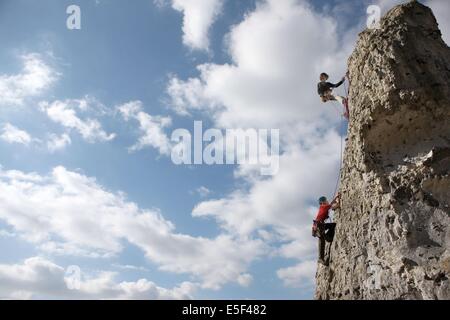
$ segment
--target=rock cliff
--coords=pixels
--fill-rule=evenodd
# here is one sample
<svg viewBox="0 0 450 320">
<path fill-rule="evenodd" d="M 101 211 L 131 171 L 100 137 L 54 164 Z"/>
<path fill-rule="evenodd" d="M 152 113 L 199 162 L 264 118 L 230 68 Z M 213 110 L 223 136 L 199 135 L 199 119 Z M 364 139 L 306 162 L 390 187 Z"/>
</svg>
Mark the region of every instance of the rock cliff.
<svg viewBox="0 0 450 320">
<path fill-rule="evenodd" d="M 450 116 L 450 48 L 443 42 L 435 17 L 430 9 L 416 1 L 394 7 L 383 17 L 379 29 L 367 30 L 360 34 L 356 47 L 348 62 L 350 83 L 349 93 L 351 116 L 341 176 L 340 191 L 342 195 L 341 208 L 334 213 L 337 229 L 333 243 L 327 247 L 331 256 L 329 266 L 318 265 L 316 277 L 316 299 L 450 299 Z"/>
</svg>

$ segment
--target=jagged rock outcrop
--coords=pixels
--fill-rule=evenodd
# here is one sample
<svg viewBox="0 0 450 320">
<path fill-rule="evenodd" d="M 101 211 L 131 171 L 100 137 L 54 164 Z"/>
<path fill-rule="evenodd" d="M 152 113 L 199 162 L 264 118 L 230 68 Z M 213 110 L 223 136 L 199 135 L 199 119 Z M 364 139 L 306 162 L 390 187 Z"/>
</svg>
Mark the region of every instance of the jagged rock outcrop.
<svg viewBox="0 0 450 320">
<path fill-rule="evenodd" d="M 361 33 L 355 50 L 349 60 L 351 117 L 341 177 L 341 209 L 334 214 L 337 227 L 334 241 L 329 247 L 331 260 L 328 266 L 318 265 L 316 277 L 316 299 L 450 299 L 450 176 L 450 49 L 443 41 L 432 11 L 420 3 L 414 1 L 393 8 L 383 18 L 379 29 L 365 31 Z"/>
</svg>

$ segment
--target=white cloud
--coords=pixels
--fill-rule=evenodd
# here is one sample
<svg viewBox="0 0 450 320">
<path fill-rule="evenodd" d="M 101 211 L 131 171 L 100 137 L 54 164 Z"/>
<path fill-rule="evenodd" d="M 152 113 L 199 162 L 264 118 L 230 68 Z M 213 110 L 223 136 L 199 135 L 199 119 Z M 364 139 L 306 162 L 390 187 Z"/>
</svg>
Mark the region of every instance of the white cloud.
<svg viewBox="0 0 450 320">
<path fill-rule="evenodd" d="M 53 152 L 64 149 L 67 146 L 71 144 L 71 139 L 69 135 L 65 133 L 63 133 L 63 134 L 59 136 L 55 134 L 50 134 L 49 140 L 47 142 L 47 147 L 50 152 Z"/>
<path fill-rule="evenodd" d="M 51 103 L 44 101 L 39 104 L 42 111 L 46 113 L 51 120 L 67 128 L 78 131 L 87 142 L 93 143 L 97 141 L 109 141 L 115 138 L 116 135 L 113 133 L 109 134 L 104 131 L 100 122 L 96 119 L 89 118 L 81 119 L 78 114 L 84 112 L 98 112 L 98 110 L 93 110 L 93 103 L 97 107 L 98 102 L 87 97 L 86 98 L 71 100 L 65 100 L 63 101 L 57 100 Z M 101 110 L 99 111 L 103 113 L 105 111 Z"/>
<path fill-rule="evenodd" d="M 244 274 L 252 261 L 264 253 L 265 247 L 261 241 L 245 237 L 241 238 L 225 234 L 212 238 L 196 237 L 175 232 L 175 227 L 171 222 L 164 219 L 157 210 L 142 210 L 135 204 L 126 200 L 122 194 L 111 193 L 100 186 L 94 179 L 75 172 L 69 171 L 63 167 L 56 167 L 49 176 L 42 176 L 15 171 L 0 170 L 0 219 L 12 227 L 17 234 L 41 248 L 47 252 L 59 254 L 79 254 L 93 256 L 115 255 L 121 252 L 126 241 L 142 249 L 150 261 L 157 265 L 164 271 L 190 275 L 199 280 L 202 287 L 216 289 L 225 283 L 236 282 L 240 275 Z"/>
<path fill-rule="evenodd" d="M 237 281 L 241 286 L 246 287 L 250 286 L 253 280 L 253 276 L 249 274 L 242 274 L 238 277 Z"/>
<path fill-rule="evenodd" d="M 169 117 L 153 116 L 143 111 L 142 101 L 132 101 L 117 107 L 126 121 L 133 119 L 139 122 L 140 128 L 142 135 L 139 139 L 138 142 L 129 148 L 131 152 L 140 150 L 146 147 L 152 147 L 158 149 L 159 152 L 164 155 L 169 155 L 171 150 L 171 144 L 168 136 L 164 133 L 163 129 L 171 124 L 171 118 Z"/>
<path fill-rule="evenodd" d="M 68 284 L 68 279 L 64 268 L 50 261 L 40 257 L 33 257 L 25 260 L 22 264 L 0 264 L 0 298 L 24 299 L 39 298 L 68 299 L 184 299 L 191 299 L 196 287 L 194 283 L 184 282 L 179 286 L 172 289 L 167 289 L 157 286 L 152 282 L 146 279 L 141 279 L 135 282 L 115 282 L 116 273 L 110 272 L 102 272 L 95 276 L 89 276 L 85 274 L 81 274 L 79 289 L 70 290 Z"/>
<path fill-rule="evenodd" d="M 314 140 L 303 149 L 297 146 L 286 152 L 280 158 L 280 169 L 278 174 L 269 178 L 252 178 L 249 189 L 240 189 L 236 190 L 225 198 L 201 202 L 193 209 L 193 215 L 197 217 L 204 216 L 213 216 L 226 230 L 243 235 L 248 235 L 261 228 L 270 227 L 280 234 L 286 240 L 294 241 L 298 240 L 306 245 L 298 247 L 304 249 L 302 254 L 309 254 L 313 245 L 310 229 L 313 217 L 309 203 L 310 199 L 316 199 L 323 194 L 332 193 L 335 185 L 338 172 L 338 164 L 340 148 L 340 138 L 333 130 L 325 135 Z"/>
<path fill-rule="evenodd" d="M 17 235 L 13 233 L 3 229 L 0 229 L 0 238 L 5 238 L 14 237 Z"/>
<path fill-rule="evenodd" d="M 26 173 L 16 170 L 9 170 L 7 171 L 1 170 L 2 168 L 0 164 L 0 178 L 11 180 L 23 180 L 30 181 L 36 183 L 42 182 L 43 178 L 36 173 Z"/>
<path fill-rule="evenodd" d="M 189 282 L 184 282 L 179 286 L 172 289 L 168 289 L 157 287 L 154 283 L 149 281 L 145 279 L 141 279 L 136 282 L 123 282 L 118 285 L 118 289 L 122 292 L 118 298 L 121 299 L 149 299 L 148 297 L 153 300 L 157 299 L 164 300 L 171 299 L 181 300 L 192 299 L 192 295 L 198 287 L 194 284 Z"/>
<path fill-rule="evenodd" d="M 305 287 L 313 285 L 313 281 L 316 271 L 317 262 L 308 260 L 298 264 L 292 267 L 283 268 L 277 271 L 277 275 L 283 282 L 285 286 L 292 287 Z"/>
<path fill-rule="evenodd" d="M 1 135 L 0 136 L 1 139 L 8 143 L 14 143 L 26 145 L 29 145 L 32 140 L 31 136 L 26 131 L 19 129 L 11 124 L 7 123 L 3 126 L 3 130 Z"/>
<path fill-rule="evenodd" d="M 59 78 L 60 74 L 51 67 L 43 60 L 42 56 L 36 53 L 32 53 L 28 54 L 25 54 L 20 57 L 24 66 L 19 74 L 9 75 L 4 74 L 0 75 L 0 105 L 22 105 L 27 98 L 41 95 L 46 90 Z"/>
<path fill-rule="evenodd" d="M 205 1 L 199 0 L 171 0 L 172 8 L 182 13 L 183 13 L 183 43 L 187 46 L 193 49 L 204 50 L 209 50 L 209 36 L 208 36 L 210 28 L 221 12 L 224 0 L 209 0 Z M 166 1 L 157 0 L 156 3 L 160 4 Z"/>
<path fill-rule="evenodd" d="M 144 267 L 140 266 L 129 265 L 113 264 L 112 266 L 116 268 L 124 270 L 141 271 L 150 271 Z"/>
<path fill-rule="evenodd" d="M 167 91 L 171 99 L 171 106 L 178 114 L 183 115 L 189 115 L 189 109 L 201 109 L 207 106 L 214 106 L 214 101 L 208 99 L 204 91 L 204 86 L 201 80 L 197 78 L 192 78 L 187 81 L 180 80 L 176 77 L 172 77 L 170 81 Z"/>
<path fill-rule="evenodd" d="M 335 117 L 331 105 L 326 105 L 320 102 L 316 90 L 319 72 L 326 71 L 332 75 L 332 81 L 339 81 L 345 72 L 345 63 L 351 47 L 341 46 L 336 35 L 336 22 L 329 17 L 316 13 L 304 2 L 289 0 L 269 0 L 262 3 L 239 24 L 233 27 L 228 37 L 228 51 L 232 59 L 233 64 L 204 64 L 198 66 L 199 77 L 182 80 L 175 76 L 170 80 L 167 91 L 171 99 L 171 105 L 178 113 L 185 114 L 191 110 L 200 109 L 212 114 L 218 125 L 225 127 L 244 127 L 289 128 L 299 122 L 305 124 L 320 119 L 325 124 Z"/>
<path fill-rule="evenodd" d="M 203 198 L 206 197 L 211 194 L 211 190 L 210 190 L 207 188 L 203 186 L 200 186 L 200 187 L 196 189 L 196 191 L 199 195 L 199 196 Z"/>
</svg>

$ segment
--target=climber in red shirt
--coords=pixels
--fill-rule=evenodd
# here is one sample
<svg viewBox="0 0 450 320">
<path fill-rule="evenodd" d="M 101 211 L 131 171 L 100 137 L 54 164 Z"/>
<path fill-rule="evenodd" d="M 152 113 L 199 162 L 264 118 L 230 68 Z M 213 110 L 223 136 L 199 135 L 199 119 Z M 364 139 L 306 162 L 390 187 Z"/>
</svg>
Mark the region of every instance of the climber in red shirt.
<svg viewBox="0 0 450 320">
<path fill-rule="evenodd" d="M 318 237 L 319 242 L 318 250 L 319 248 L 319 258 L 318 262 L 324 265 L 328 265 L 329 256 L 326 262 L 325 259 L 325 241 L 332 242 L 336 225 L 335 223 L 324 223 L 329 217 L 329 209 L 335 210 L 339 208 L 340 195 L 339 193 L 329 204 L 326 197 L 322 196 L 319 200 L 319 210 L 313 224 L 312 230 L 312 234 L 314 237 Z"/>
<path fill-rule="evenodd" d="M 331 203 L 328 203 L 327 197 L 323 196 L 319 198 L 319 204 L 320 206 L 315 221 L 320 223 L 324 223 L 325 220 L 328 219 L 329 215 L 329 210 L 333 208 L 333 210 L 337 208 L 336 206 L 338 203 L 340 195 L 338 194 L 333 200 Z"/>
</svg>

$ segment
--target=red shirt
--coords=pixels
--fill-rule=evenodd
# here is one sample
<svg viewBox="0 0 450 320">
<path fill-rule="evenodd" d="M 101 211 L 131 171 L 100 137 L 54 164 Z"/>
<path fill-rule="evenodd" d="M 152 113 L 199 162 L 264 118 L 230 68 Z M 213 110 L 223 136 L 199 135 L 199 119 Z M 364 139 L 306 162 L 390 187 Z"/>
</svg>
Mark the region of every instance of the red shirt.
<svg viewBox="0 0 450 320">
<path fill-rule="evenodd" d="M 320 207 L 316 217 L 315 221 L 322 223 L 328 218 L 329 214 L 329 210 L 331 209 L 331 205 L 320 205 Z"/>
</svg>

